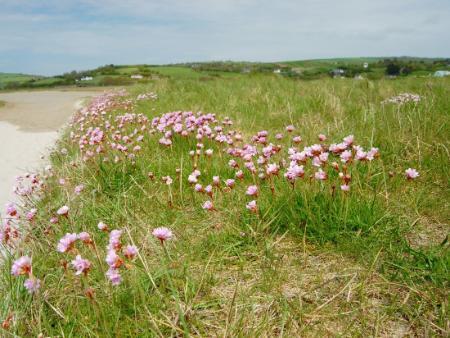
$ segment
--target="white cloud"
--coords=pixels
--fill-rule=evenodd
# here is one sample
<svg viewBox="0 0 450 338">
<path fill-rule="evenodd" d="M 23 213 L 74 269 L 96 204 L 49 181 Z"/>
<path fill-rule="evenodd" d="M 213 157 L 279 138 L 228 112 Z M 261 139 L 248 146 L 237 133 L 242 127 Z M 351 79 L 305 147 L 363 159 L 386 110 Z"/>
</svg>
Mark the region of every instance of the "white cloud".
<svg viewBox="0 0 450 338">
<path fill-rule="evenodd" d="M 0 0 L 0 70 L 30 70 L 35 73 L 55 73 L 76 68 L 83 69 L 105 63 L 163 63 L 196 60 L 227 59 L 244 60 L 278 60 L 341 56 L 394 55 L 449 56 L 450 46 L 445 43 L 450 26 L 449 14 L 450 2 L 443 0 L 430 0 L 426 2 L 418 0 L 348 0 L 344 1 L 324 0 L 243 0 L 182 0 L 151 1 L 139 0 L 80 0 L 6 1 Z M 21 57 L 13 58 L 20 53 Z"/>
</svg>

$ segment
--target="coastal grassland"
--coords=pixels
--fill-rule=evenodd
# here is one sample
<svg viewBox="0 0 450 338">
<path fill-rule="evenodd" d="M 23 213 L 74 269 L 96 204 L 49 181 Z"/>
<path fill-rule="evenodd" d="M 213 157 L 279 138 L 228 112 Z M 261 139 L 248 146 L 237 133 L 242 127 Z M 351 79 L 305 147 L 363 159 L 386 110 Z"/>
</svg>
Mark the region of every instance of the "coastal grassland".
<svg viewBox="0 0 450 338">
<path fill-rule="evenodd" d="M 1 100 L 0 101 L 0 108 L 5 106 L 6 104 L 6 102 Z"/>
<path fill-rule="evenodd" d="M 273 135 L 292 123 L 305 144 L 316 143 L 319 132 L 338 143 L 347 134 L 353 134 L 359 145 L 379 147 L 381 158 L 352 172 L 352 192 L 333 195 L 319 183 L 309 184 L 307 178 L 292 190 L 282 176 L 274 180 L 275 192 L 272 196 L 267 183 L 261 183 L 260 214 L 255 216 L 246 210 L 245 188 L 249 181 L 230 192 L 217 194 L 214 212 L 202 211 L 201 204 L 207 198 L 194 192 L 185 179 L 193 169 L 189 151 L 195 149 L 196 141 L 177 138 L 169 149 L 158 144 L 159 134 L 146 136 L 136 163 L 96 160 L 83 164 L 77 144 L 71 143 L 66 132 L 50 156 L 54 175 L 48 178 L 42 199 L 33 201 L 39 213 L 18 251 L 33 257 L 33 273 L 43 281 L 40 293 L 30 296 L 23 288 L 23 279 L 10 276 L 10 267 L 17 254 L 6 257 L 0 287 L 2 297 L 0 319 L 13 315 L 13 323 L 2 334 L 87 337 L 92 336 L 285 336 L 446 336 L 449 332 L 448 310 L 449 150 L 449 79 L 403 79 L 374 81 L 341 79 L 302 82 L 274 76 L 257 76 L 204 80 L 194 78 L 162 79 L 149 85 L 129 88 L 131 97 L 150 91 L 158 93 L 157 101 L 139 101 L 133 110 L 152 118 L 172 110 L 215 112 L 220 119 L 229 116 L 246 139 L 261 129 Z M 139 257 L 125 269 L 123 283 L 115 288 L 106 280 L 104 254 L 108 239 L 96 226 L 102 220 L 112 228 L 124 229 L 124 242 L 132 242 L 139 247 Z M 74 259 L 71 255 L 55 252 L 57 241 L 67 232 L 79 232 L 85 230 L 94 238 L 99 256 L 91 249 L 79 249 L 82 255 L 91 260 L 93 267 L 86 277 L 75 276 L 69 266 L 66 272 L 61 261 Z M 214 174 L 229 179 L 234 171 L 226 165 L 228 158 L 215 143 L 204 143 L 214 150 L 214 160 L 200 158 L 201 181 L 206 185 Z M 419 104 L 382 105 L 380 101 L 403 92 L 417 93 L 423 98 Z M 175 238 L 163 247 L 150 234 L 159 225 L 173 229 Z M 62 204 L 70 207 L 69 217 L 52 226 L 48 220 Z M 410 166 L 421 172 L 417 180 L 407 183 L 403 173 Z M 77 184 L 85 184 L 85 190 L 79 197 L 72 192 Z M 175 180 L 170 187 L 159 181 L 168 174 Z M 287 136 L 280 142 L 286 149 L 290 141 Z M 148 179 L 148 172 L 155 173 L 155 180 Z M 67 180 L 63 186 L 58 183 L 60 177 Z M 67 156 L 60 153 L 62 148 L 68 149 Z M 121 108 L 112 115 L 124 114 Z M 175 171 L 181 169 L 181 181 Z"/>
</svg>

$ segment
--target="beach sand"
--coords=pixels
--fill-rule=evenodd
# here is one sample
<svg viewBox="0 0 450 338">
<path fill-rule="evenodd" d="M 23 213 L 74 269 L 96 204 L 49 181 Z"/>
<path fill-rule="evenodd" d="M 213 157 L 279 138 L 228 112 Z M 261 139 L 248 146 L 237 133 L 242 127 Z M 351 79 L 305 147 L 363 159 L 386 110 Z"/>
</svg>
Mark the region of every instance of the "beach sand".
<svg viewBox="0 0 450 338">
<path fill-rule="evenodd" d="M 84 100 L 100 93 L 96 91 L 72 91 L 49 90 L 45 91 L 25 91 L 6 93 L 0 93 L 0 100 L 7 103 L 0 110 L 0 154 L 1 158 L 0 173 L 0 213 L 3 214 L 5 203 L 15 200 L 12 190 L 15 176 L 37 168 L 43 164 L 41 156 L 45 154 L 48 148 L 52 146 L 58 135 L 58 129 L 62 127 Z"/>
</svg>

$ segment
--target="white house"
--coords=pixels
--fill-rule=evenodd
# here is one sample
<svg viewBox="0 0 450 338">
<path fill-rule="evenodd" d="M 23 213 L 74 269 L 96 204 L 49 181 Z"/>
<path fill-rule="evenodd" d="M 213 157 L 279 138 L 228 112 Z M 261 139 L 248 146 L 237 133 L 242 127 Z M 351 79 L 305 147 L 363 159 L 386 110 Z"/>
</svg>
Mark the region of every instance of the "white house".
<svg viewBox="0 0 450 338">
<path fill-rule="evenodd" d="M 444 70 L 439 70 L 434 73 L 434 77 L 443 77 L 450 76 L 450 71 Z"/>
<path fill-rule="evenodd" d="M 363 68 L 366 69 L 368 68 L 369 64 L 366 62 L 363 63 Z"/>
<path fill-rule="evenodd" d="M 275 69 L 273 72 L 273 73 L 278 74 L 282 73 L 281 72 L 281 69 L 277 68 L 279 69 Z"/>
<path fill-rule="evenodd" d="M 94 78 L 90 76 L 87 76 L 83 77 L 79 80 L 82 81 L 92 81 L 93 79 Z"/>
<path fill-rule="evenodd" d="M 131 75 L 131 79 L 143 79 L 143 76 L 139 74 L 134 74 L 136 75 Z"/>
</svg>

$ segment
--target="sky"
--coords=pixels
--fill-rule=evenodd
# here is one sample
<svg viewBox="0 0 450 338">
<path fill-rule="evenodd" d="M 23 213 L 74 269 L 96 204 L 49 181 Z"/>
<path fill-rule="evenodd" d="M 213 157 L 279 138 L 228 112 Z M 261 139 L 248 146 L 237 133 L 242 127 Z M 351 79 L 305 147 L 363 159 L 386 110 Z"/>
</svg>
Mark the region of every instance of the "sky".
<svg viewBox="0 0 450 338">
<path fill-rule="evenodd" d="M 170 0 L 0 0 L 0 72 L 16 72 L 45 75 L 54 75 L 73 70 L 84 70 L 107 64 L 161 64 L 196 61 L 227 60 L 244 61 L 279 61 L 321 58 L 371 56 L 397 56 L 450 57 L 450 0 Z"/>
</svg>

